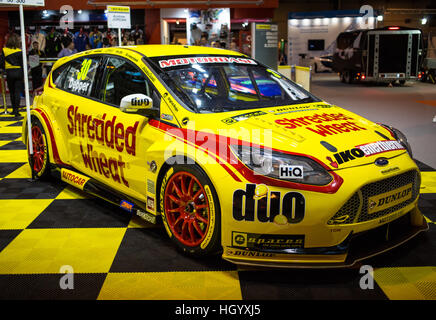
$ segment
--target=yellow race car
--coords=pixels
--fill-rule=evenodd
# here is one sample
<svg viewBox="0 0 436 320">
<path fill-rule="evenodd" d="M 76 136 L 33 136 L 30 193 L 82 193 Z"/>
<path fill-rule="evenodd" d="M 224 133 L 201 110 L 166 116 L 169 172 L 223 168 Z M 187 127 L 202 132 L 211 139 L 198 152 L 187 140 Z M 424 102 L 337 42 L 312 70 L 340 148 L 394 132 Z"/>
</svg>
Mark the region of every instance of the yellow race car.
<svg viewBox="0 0 436 320">
<path fill-rule="evenodd" d="M 374 123 L 346 110 L 324 102 L 272 69 L 253 59 L 233 51 L 191 46 L 147 45 L 91 50 L 58 60 L 47 78 L 43 92 L 35 98 L 31 111 L 31 126 L 32 139 L 28 140 L 27 123 L 23 123 L 23 140 L 29 147 L 29 161 L 35 177 L 42 179 L 52 175 L 80 189 L 98 196 L 152 223 L 162 222 L 169 236 L 184 253 L 197 257 L 221 252 L 223 258 L 234 263 L 264 266 L 340 267 L 347 266 L 395 247 L 429 228 L 417 207 L 420 185 L 420 173 L 412 157 L 410 146 L 402 133 L 388 126 Z"/>
</svg>

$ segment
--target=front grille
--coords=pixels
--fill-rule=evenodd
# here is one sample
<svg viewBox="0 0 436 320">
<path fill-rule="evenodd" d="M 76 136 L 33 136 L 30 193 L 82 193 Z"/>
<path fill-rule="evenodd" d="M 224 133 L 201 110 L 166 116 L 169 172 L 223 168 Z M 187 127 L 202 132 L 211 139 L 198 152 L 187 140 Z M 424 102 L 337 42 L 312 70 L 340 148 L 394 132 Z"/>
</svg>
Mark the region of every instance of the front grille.
<svg viewBox="0 0 436 320">
<path fill-rule="evenodd" d="M 347 224 L 363 222 L 379 218 L 399 210 L 413 202 L 417 197 L 419 193 L 420 183 L 420 175 L 415 169 L 402 174 L 366 185 L 353 195 L 328 222 L 329 225 Z M 370 197 L 385 193 L 410 184 L 412 182 L 412 197 L 409 199 L 389 208 L 368 215 L 368 200 Z"/>
<path fill-rule="evenodd" d="M 414 201 L 418 195 L 420 183 L 419 179 L 419 175 L 417 171 L 413 170 L 384 180 L 367 185 L 362 188 L 363 202 L 362 210 L 357 222 L 362 222 L 382 217 L 400 209 L 408 205 Z M 412 196 L 410 199 L 400 203 L 394 206 L 381 211 L 376 212 L 372 214 L 368 214 L 368 209 L 367 205 L 369 196 L 370 197 L 387 192 L 388 192 L 409 184 L 412 183 Z"/>
<path fill-rule="evenodd" d="M 348 224 L 353 223 L 359 211 L 360 206 L 361 202 L 357 191 L 334 216 L 328 222 L 329 225 L 338 224 Z"/>
</svg>

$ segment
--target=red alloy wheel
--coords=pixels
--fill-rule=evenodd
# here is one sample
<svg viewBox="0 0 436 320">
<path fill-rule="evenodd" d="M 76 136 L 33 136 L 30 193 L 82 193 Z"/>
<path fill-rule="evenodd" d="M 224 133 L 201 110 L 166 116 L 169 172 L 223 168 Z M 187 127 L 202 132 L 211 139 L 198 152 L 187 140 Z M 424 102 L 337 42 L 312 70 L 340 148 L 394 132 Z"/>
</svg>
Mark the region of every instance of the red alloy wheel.
<svg viewBox="0 0 436 320">
<path fill-rule="evenodd" d="M 43 169 L 46 155 L 45 152 L 45 140 L 42 133 L 40 128 L 36 125 L 32 127 L 32 132 L 33 154 L 33 160 L 34 170 L 37 174 L 38 173 Z"/>
<path fill-rule="evenodd" d="M 186 172 L 178 172 L 169 179 L 165 192 L 165 211 L 168 224 L 174 236 L 184 245 L 190 247 L 195 247 L 201 244 L 207 233 L 210 222 L 210 216 L 209 203 L 204 188 L 197 178 L 193 174 Z"/>
</svg>

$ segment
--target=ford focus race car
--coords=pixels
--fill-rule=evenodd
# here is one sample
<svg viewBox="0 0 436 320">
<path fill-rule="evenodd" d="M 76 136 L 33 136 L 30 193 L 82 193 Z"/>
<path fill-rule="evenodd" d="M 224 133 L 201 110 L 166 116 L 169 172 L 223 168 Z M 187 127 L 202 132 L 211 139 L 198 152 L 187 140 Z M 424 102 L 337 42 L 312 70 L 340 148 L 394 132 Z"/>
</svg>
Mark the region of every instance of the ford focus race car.
<svg viewBox="0 0 436 320">
<path fill-rule="evenodd" d="M 374 123 L 346 110 L 324 102 L 275 71 L 246 56 L 227 50 L 185 46 L 149 45 L 91 50 L 61 59 L 55 63 L 41 94 L 35 98 L 31 112 L 32 154 L 28 157 L 34 174 L 40 180 L 52 175 L 80 189 L 100 197 L 152 223 L 162 222 L 169 236 L 184 253 L 195 257 L 221 253 L 223 258 L 234 263 L 267 266 L 289 266 L 322 267 L 347 266 L 400 245 L 428 227 L 417 206 L 420 184 L 420 173 L 413 159 L 407 140 L 401 132 L 388 126 Z M 27 123 L 23 123 L 23 141 L 29 146 Z"/>
</svg>

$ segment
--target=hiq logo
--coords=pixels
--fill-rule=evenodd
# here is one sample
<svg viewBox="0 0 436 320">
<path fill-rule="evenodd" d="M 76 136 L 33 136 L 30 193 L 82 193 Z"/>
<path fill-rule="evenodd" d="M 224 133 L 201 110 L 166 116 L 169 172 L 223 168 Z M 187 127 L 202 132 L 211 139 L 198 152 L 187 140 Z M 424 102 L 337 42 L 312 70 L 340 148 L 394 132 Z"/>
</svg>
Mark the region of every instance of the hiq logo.
<svg viewBox="0 0 436 320">
<path fill-rule="evenodd" d="M 281 165 L 280 164 L 279 171 L 279 177 L 283 179 L 303 179 L 304 175 L 303 166 L 302 166 Z"/>
</svg>

